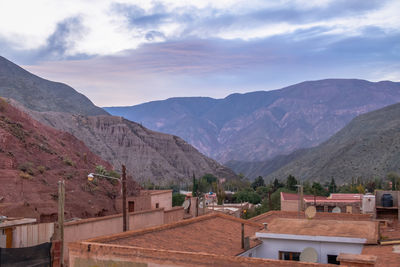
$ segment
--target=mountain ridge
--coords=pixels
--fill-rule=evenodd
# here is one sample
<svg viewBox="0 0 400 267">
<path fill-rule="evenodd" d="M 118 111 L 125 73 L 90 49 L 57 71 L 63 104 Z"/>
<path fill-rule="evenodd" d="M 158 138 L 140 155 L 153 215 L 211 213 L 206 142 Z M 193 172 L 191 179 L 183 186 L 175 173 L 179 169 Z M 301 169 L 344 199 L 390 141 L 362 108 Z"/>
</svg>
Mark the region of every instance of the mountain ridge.
<svg viewBox="0 0 400 267">
<path fill-rule="evenodd" d="M 174 181 L 181 182 L 190 180 L 193 174 L 199 177 L 207 173 L 213 174 L 223 178 L 235 178 L 237 174 L 202 154 L 178 137 L 149 130 L 139 124 L 109 114 L 92 103 L 69 86 L 63 85 L 67 94 L 71 93 L 81 100 L 74 102 L 72 107 L 69 106 L 70 99 L 62 97 L 65 92 L 60 94 L 58 84 L 40 78 L 26 71 L 3 58 L 0 62 L 1 77 L 0 82 L 0 96 L 7 97 L 17 95 L 23 101 L 21 102 L 16 99 L 12 103 L 39 121 L 54 128 L 71 133 L 86 144 L 92 151 L 111 163 L 118 169 L 123 162 L 126 166 L 128 173 L 141 182 L 155 182 L 161 185 L 166 185 Z M 37 102 L 29 102 L 30 95 L 39 96 L 38 92 L 42 93 L 38 106 L 31 106 Z M 37 86 L 33 86 L 29 81 L 36 81 L 38 78 L 43 83 L 44 91 Z M 17 73 L 22 73 L 23 77 L 19 81 Z M 94 109 L 96 116 L 90 116 Z M 8 94 L 4 94 L 6 86 Z M 10 67 L 2 68 L 5 64 Z"/>
<path fill-rule="evenodd" d="M 373 82 L 357 79 L 326 79 L 315 81 L 307 81 L 276 90 L 251 92 L 243 94 L 232 94 L 223 99 L 203 98 L 199 97 L 175 98 L 145 103 L 128 107 L 103 107 L 109 113 L 139 122 L 150 129 L 178 135 L 204 153 L 222 162 L 235 161 L 263 161 L 282 154 L 289 154 L 297 149 L 315 146 L 326 140 L 343 127 L 353 118 L 360 114 L 386 106 L 400 101 L 400 83 L 387 81 Z M 199 108 L 195 105 L 194 100 L 200 100 Z"/>
<path fill-rule="evenodd" d="M 361 177 L 365 179 L 383 178 L 390 172 L 400 172 L 400 137 L 398 133 L 400 132 L 400 102 L 378 110 L 372 111 L 361 115 L 355 118 L 347 125 L 329 139 L 316 147 L 310 148 L 295 152 L 289 155 L 283 156 L 283 163 L 279 166 L 271 166 L 274 160 L 246 166 L 242 167 L 242 172 L 246 167 L 248 172 L 252 172 L 257 171 L 268 180 L 279 179 L 284 180 L 289 174 L 293 175 L 300 180 L 327 181 L 333 178 L 338 182 L 348 182 L 353 178 Z"/>
</svg>

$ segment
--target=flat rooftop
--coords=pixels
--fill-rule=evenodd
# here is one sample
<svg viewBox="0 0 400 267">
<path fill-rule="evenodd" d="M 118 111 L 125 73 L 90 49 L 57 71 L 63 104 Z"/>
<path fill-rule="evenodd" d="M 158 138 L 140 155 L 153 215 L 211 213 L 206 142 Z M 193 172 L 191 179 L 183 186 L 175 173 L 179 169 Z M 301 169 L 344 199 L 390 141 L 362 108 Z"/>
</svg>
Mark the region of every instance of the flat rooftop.
<svg viewBox="0 0 400 267">
<path fill-rule="evenodd" d="M 330 220 L 299 219 L 281 218 L 277 218 L 268 223 L 268 229 L 260 232 L 267 233 L 282 234 L 295 235 L 314 236 L 343 237 L 365 239 L 367 244 L 377 244 L 379 238 L 378 233 L 378 222 L 366 221 L 352 221 Z"/>
<path fill-rule="evenodd" d="M 317 212 L 313 220 L 326 220 L 359 221 L 373 221 L 373 216 L 370 214 L 359 214 L 339 213 L 321 212 Z M 304 212 L 299 213 L 295 211 L 270 211 L 257 216 L 248 220 L 258 223 L 268 223 L 277 218 L 305 219 L 306 217 Z"/>
<path fill-rule="evenodd" d="M 90 242 L 145 248 L 150 249 L 156 249 L 185 252 L 200 252 L 225 256 L 234 256 L 246 251 L 241 248 L 241 225 L 244 224 L 245 236 L 254 237 L 255 233 L 261 230 L 263 226 L 260 224 L 219 213 L 210 213 L 212 214 L 201 216 L 196 218 L 170 224 L 134 231 L 88 240 Z M 250 239 L 250 248 L 256 246 L 261 243 L 259 240 Z"/>
</svg>

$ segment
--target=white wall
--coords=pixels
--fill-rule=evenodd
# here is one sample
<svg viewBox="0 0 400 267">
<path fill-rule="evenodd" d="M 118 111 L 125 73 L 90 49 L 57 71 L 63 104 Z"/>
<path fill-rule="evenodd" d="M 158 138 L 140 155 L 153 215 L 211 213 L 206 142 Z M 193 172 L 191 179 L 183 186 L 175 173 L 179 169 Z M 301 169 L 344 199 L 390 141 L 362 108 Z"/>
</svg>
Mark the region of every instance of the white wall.
<svg viewBox="0 0 400 267">
<path fill-rule="evenodd" d="M 263 242 L 260 246 L 256 248 L 256 253 L 253 252 L 253 257 L 265 258 L 274 259 L 279 259 L 279 251 L 302 252 L 305 248 L 310 247 L 314 248 L 318 254 L 318 263 L 327 263 L 327 255 L 339 255 L 340 253 L 361 254 L 363 246 L 362 244 L 341 243 L 313 241 L 296 240 L 274 239 L 260 238 Z"/>
</svg>

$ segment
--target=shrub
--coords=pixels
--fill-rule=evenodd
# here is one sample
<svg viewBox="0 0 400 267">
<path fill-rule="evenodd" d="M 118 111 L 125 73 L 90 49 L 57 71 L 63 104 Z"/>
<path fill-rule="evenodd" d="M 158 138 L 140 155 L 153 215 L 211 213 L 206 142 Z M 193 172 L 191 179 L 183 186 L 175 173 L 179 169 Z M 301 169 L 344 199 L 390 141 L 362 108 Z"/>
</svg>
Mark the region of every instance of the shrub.
<svg viewBox="0 0 400 267">
<path fill-rule="evenodd" d="M 30 175 L 34 175 L 34 172 L 33 163 L 29 162 L 23 162 L 25 163 L 21 163 L 18 167 L 19 170 Z"/>
<path fill-rule="evenodd" d="M 37 167 L 37 169 L 42 175 L 45 171 L 47 169 L 43 166 L 41 165 Z"/>
<path fill-rule="evenodd" d="M 175 192 L 172 196 L 172 205 L 173 207 L 178 206 L 182 206 L 182 205 L 185 200 L 186 196 L 182 194 L 176 193 Z"/>
<path fill-rule="evenodd" d="M 73 162 L 70 158 L 66 157 L 64 157 L 63 161 L 66 165 L 71 166 L 75 166 L 75 162 Z"/>
<path fill-rule="evenodd" d="M 19 175 L 22 179 L 31 180 L 32 178 L 33 177 L 29 174 L 25 172 L 23 172 L 21 171 Z"/>
</svg>

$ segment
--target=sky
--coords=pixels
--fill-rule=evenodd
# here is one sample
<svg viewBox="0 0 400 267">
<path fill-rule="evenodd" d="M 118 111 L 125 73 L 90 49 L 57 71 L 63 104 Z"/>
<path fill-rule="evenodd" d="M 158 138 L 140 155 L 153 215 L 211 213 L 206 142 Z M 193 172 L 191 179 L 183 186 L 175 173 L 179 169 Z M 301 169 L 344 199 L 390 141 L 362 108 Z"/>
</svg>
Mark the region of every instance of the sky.
<svg viewBox="0 0 400 267">
<path fill-rule="evenodd" d="M 162 1 L 142 0 L 107 1 L 103 0 L 0 0 L 0 55 L 10 60 L 35 74 L 47 79 L 66 83 L 87 96 L 98 106 L 126 106 L 173 97 L 192 96 L 205 96 L 221 98 L 233 93 L 276 89 L 303 81 L 330 78 L 355 78 L 373 81 L 388 80 L 400 82 L 400 1 L 396 0 L 224 0 L 166 0 Z"/>
</svg>

